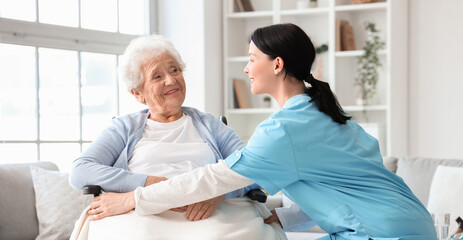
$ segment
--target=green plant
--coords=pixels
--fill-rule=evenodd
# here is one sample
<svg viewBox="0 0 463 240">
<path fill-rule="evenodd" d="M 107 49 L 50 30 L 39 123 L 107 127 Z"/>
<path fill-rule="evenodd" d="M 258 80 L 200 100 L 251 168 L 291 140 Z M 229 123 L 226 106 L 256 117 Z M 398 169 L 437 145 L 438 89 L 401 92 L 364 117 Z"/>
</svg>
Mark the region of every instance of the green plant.
<svg viewBox="0 0 463 240">
<path fill-rule="evenodd" d="M 322 52 L 328 51 L 328 46 L 327 44 L 323 44 L 320 46 L 315 48 L 316 53 L 319 54 L 324 53 Z"/>
<path fill-rule="evenodd" d="M 357 58 L 357 71 L 358 75 L 355 79 L 354 85 L 360 87 L 361 94 L 362 104 L 367 104 L 373 98 L 376 93 L 376 88 L 378 80 L 378 74 L 377 69 L 382 66 L 379 60 L 378 55 L 378 51 L 385 47 L 385 43 L 381 41 L 378 35 L 379 32 L 376 28 L 375 23 L 367 21 L 363 24 L 365 24 L 365 29 L 368 35 L 365 46 L 363 48 L 363 54 Z"/>
</svg>

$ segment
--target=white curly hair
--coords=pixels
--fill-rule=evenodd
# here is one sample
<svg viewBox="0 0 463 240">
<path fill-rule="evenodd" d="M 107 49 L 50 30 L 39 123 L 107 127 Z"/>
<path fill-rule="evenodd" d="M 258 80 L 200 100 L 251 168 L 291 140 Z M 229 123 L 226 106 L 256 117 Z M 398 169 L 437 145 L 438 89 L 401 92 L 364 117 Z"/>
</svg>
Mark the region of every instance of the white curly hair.
<svg viewBox="0 0 463 240">
<path fill-rule="evenodd" d="M 183 71 L 185 67 L 185 63 L 183 62 L 179 53 L 170 40 L 163 36 L 154 34 L 149 36 L 144 36 L 133 39 L 127 47 L 123 55 L 121 56 L 118 68 L 118 73 L 119 79 L 125 82 L 128 91 L 135 90 L 139 91 L 144 82 L 143 76 L 142 67 L 150 59 L 155 58 L 167 52 L 169 54 L 176 60 L 179 65 L 180 71 Z"/>
</svg>

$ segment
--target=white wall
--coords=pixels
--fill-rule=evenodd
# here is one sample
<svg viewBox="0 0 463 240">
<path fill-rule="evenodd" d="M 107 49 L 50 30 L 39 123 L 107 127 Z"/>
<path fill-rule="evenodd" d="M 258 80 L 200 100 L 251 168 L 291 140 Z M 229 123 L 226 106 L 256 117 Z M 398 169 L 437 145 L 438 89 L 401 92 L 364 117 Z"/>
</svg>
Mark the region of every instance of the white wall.
<svg viewBox="0 0 463 240">
<path fill-rule="evenodd" d="M 453 158 L 463 159 L 463 0 L 410 0 L 409 13 L 409 122 L 409 155 L 414 156 Z"/>
<path fill-rule="evenodd" d="M 187 96 L 184 105 L 195 107 L 203 111 L 210 112 L 218 116 L 222 113 L 222 47 L 222 34 L 221 30 L 222 22 L 222 12 L 221 1 L 215 0 L 159 0 L 159 32 L 169 38 L 174 44 L 179 51 L 186 65 L 186 71 L 184 72 L 187 88 Z"/>
<path fill-rule="evenodd" d="M 409 144 L 408 155 L 413 156 L 456 158 L 463 158 L 463 0 L 409 0 L 409 78 L 408 121 Z M 187 98 L 185 104 L 219 115 L 222 111 L 222 98 L 223 90 L 221 82 L 222 76 L 222 36 L 221 1 L 215 0 L 160 0 L 160 32 L 170 38 L 179 50 L 187 65 L 185 76 L 187 83 Z"/>
</svg>

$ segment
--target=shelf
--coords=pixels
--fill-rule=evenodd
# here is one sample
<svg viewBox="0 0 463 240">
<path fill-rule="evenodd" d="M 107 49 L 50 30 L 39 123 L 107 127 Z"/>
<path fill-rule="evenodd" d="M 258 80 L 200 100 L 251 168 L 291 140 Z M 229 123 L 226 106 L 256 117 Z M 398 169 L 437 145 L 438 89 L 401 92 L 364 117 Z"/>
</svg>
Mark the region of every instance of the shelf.
<svg viewBox="0 0 463 240">
<path fill-rule="evenodd" d="M 362 106 L 351 105 L 349 106 L 344 106 L 342 107 L 344 111 L 349 112 L 366 111 L 383 111 L 388 110 L 388 107 L 385 105 L 380 105 Z"/>
<path fill-rule="evenodd" d="M 232 127 L 241 138 L 249 139 L 255 129 L 264 119 L 280 110 L 279 105 L 273 102 L 270 108 L 265 108 L 260 96 L 251 95 L 255 108 L 235 108 L 234 89 L 231 79 L 240 78 L 249 81 L 243 69 L 249 60 L 248 51 L 249 37 L 256 28 L 281 23 L 294 23 L 307 33 L 315 45 L 327 43 L 330 49 L 316 60 L 313 71 L 322 74 L 322 78 L 332 86 L 332 90 L 345 105 L 341 105 L 345 111 L 357 121 L 367 121 L 381 125 L 382 129 L 378 137 L 380 147 L 384 155 L 405 155 L 407 142 L 406 120 L 407 112 L 407 100 L 406 89 L 407 83 L 406 52 L 408 41 L 407 35 L 408 5 L 409 0 L 380 0 L 374 3 L 358 4 L 352 4 L 350 0 L 323 0 L 320 7 L 297 9 L 297 0 L 251 0 L 257 10 L 252 12 L 232 12 L 234 0 L 223 0 L 223 24 L 224 54 L 223 58 L 224 70 L 223 84 L 224 88 L 223 101 L 224 114 L 230 117 Z M 377 92 L 370 104 L 365 106 L 357 105 L 358 89 L 353 83 L 354 77 L 358 68 L 358 58 L 364 54 L 363 47 L 368 37 L 363 24 L 366 21 L 372 21 L 380 31 L 379 37 L 385 44 L 385 48 L 377 53 L 383 67 L 378 70 L 378 79 Z M 336 19 L 348 21 L 354 31 L 356 51 L 335 51 L 336 38 L 340 29 L 336 29 Z"/>
<path fill-rule="evenodd" d="M 357 57 L 362 55 L 364 51 L 362 50 L 357 50 L 353 51 L 339 51 L 335 52 L 335 57 Z M 386 50 L 381 50 L 377 52 L 379 53 L 377 54 L 381 55 L 386 55 Z"/>
<path fill-rule="evenodd" d="M 245 63 L 249 61 L 249 57 L 247 56 L 238 56 L 236 57 L 229 57 L 227 58 L 227 62 L 232 63 Z"/>
<path fill-rule="evenodd" d="M 328 8 L 324 7 L 320 8 L 313 8 L 301 9 L 283 10 L 281 12 L 281 16 L 306 16 L 315 15 L 328 14 L 329 12 Z"/>
<path fill-rule="evenodd" d="M 278 108 L 247 108 L 243 109 L 228 109 L 228 114 L 271 114 L 279 110 Z"/>
<path fill-rule="evenodd" d="M 382 2 L 378 3 L 374 3 L 362 4 L 342 5 L 336 6 L 335 9 L 336 12 L 358 11 L 362 11 L 379 10 L 386 10 L 387 8 L 387 3 L 385 2 Z"/>
<path fill-rule="evenodd" d="M 273 17 L 273 11 L 250 11 L 248 12 L 238 12 L 227 14 L 227 18 L 232 19 L 254 18 L 262 18 Z"/>
</svg>

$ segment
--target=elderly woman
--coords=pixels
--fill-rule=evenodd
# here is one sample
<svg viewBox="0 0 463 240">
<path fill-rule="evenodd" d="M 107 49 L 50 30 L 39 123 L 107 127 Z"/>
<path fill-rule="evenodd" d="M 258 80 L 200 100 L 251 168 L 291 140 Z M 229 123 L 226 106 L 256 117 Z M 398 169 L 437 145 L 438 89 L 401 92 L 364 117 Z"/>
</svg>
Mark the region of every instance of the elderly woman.
<svg viewBox="0 0 463 240">
<path fill-rule="evenodd" d="M 114 119 L 111 124 L 91 146 L 74 161 L 70 181 L 73 187 L 80 189 L 87 185 L 100 185 L 105 192 L 114 192 L 123 193 L 133 191 L 137 187 L 150 185 L 208 164 L 214 164 L 245 145 L 234 132 L 215 117 L 190 107 L 182 107 L 185 98 L 186 88 L 183 76 L 184 64 L 179 54 L 170 41 L 161 35 L 153 35 L 139 38 L 131 42 L 123 56 L 119 68 L 119 76 L 126 84 L 128 89 L 138 101 L 147 105 L 148 109 Z M 105 217 L 98 208 L 99 197 L 86 209 L 77 223 L 72 238 L 77 239 L 97 238 L 120 239 L 190 239 L 194 238 L 209 239 L 258 239 L 281 239 L 285 237 L 278 224 L 268 225 L 263 223 L 263 219 L 271 215 L 264 206 L 242 197 L 251 189 L 259 187 L 252 185 L 215 198 L 172 210 L 159 215 L 143 216 L 128 213 L 103 219 Z M 191 222 L 187 220 L 204 220 Z"/>
</svg>

